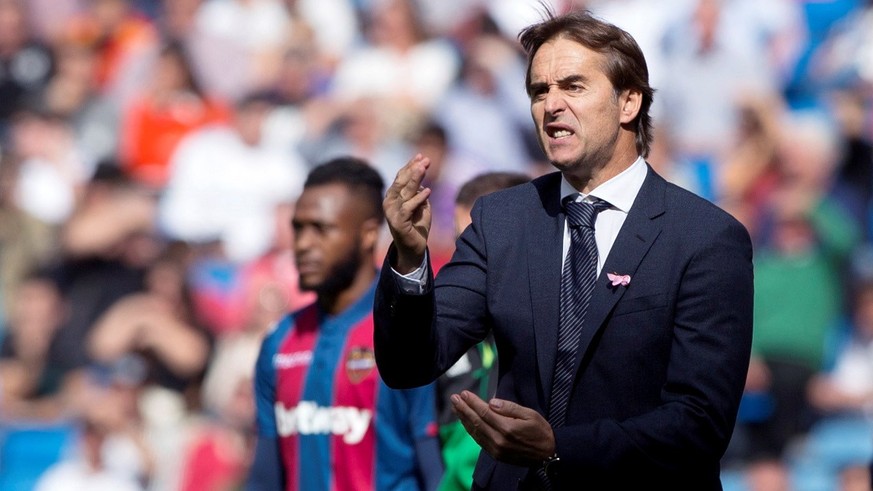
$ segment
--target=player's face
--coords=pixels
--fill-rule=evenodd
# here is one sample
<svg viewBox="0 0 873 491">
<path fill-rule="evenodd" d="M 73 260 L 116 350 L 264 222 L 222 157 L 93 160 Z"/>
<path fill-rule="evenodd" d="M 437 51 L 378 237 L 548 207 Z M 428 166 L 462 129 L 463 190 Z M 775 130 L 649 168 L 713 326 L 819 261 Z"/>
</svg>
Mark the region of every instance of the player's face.
<svg viewBox="0 0 873 491">
<path fill-rule="evenodd" d="M 610 161 L 615 150 L 623 115 L 618 97 L 604 70 L 605 56 L 569 39 L 557 38 L 544 43 L 537 51 L 531 63 L 530 82 L 531 112 L 537 131 L 538 140 L 549 161 L 560 171 L 590 175 L 594 168 L 605 165 Z"/>
<path fill-rule="evenodd" d="M 322 293 L 338 293 L 350 286 L 365 258 L 362 230 L 367 219 L 360 203 L 355 203 L 355 197 L 344 184 L 333 183 L 305 188 L 297 202 L 292 222 L 295 258 L 299 276 L 300 289 Z"/>
</svg>

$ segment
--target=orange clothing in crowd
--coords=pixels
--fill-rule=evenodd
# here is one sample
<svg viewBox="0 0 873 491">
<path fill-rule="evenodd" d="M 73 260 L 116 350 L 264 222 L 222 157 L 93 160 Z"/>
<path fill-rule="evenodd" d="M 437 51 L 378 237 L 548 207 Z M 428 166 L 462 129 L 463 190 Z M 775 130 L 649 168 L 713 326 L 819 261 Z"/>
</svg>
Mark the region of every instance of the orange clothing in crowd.
<svg viewBox="0 0 873 491">
<path fill-rule="evenodd" d="M 136 99 L 126 111 L 121 130 L 121 159 L 128 174 L 138 181 L 159 188 L 165 185 L 169 176 L 169 161 L 180 140 L 191 131 L 213 123 L 226 123 L 230 121 L 231 111 L 226 105 L 210 100 L 205 100 L 191 93 L 176 95 L 173 100 L 165 104 L 158 104 L 147 98 Z"/>
<path fill-rule="evenodd" d="M 131 55 L 155 45 L 158 39 L 158 34 L 154 26 L 147 19 L 137 16 L 129 16 L 112 33 L 102 40 L 99 46 L 96 73 L 96 81 L 101 89 L 111 86 L 117 78 L 120 70 L 123 70 L 128 59 Z"/>
</svg>

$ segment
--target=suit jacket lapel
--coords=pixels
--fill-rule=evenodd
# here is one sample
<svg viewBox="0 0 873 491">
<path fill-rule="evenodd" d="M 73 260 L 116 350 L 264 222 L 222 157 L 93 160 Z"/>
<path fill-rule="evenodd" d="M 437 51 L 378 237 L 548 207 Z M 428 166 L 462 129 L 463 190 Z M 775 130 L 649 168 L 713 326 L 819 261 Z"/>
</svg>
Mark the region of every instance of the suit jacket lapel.
<svg viewBox="0 0 873 491">
<path fill-rule="evenodd" d="M 575 362 L 577 372 L 591 344 L 592 339 L 603 326 L 604 321 L 627 289 L 622 286 L 613 287 L 607 277 L 607 272 L 633 276 L 645 255 L 662 230 L 660 223 L 656 218 L 665 212 L 664 197 L 666 182 L 649 167 L 649 172 L 619 233 L 601 272 L 598 276 L 584 324 Z"/>
<path fill-rule="evenodd" d="M 560 173 L 554 173 L 539 181 L 536 186 L 542 206 L 532 207 L 528 217 L 526 243 L 528 251 L 528 261 L 531 301 L 533 308 L 532 316 L 540 381 L 545 402 L 549 400 L 556 357 L 560 302 L 562 238 L 564 215 L 560 205 Z"/>
</svg>

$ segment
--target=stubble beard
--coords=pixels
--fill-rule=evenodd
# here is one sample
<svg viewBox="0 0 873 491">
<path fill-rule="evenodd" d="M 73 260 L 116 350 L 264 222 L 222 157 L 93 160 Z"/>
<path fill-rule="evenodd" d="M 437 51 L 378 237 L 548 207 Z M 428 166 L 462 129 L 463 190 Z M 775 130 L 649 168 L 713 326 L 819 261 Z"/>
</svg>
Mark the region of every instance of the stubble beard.
<svg viewBox="0 0 873 491">
<path fill-rule="evenodd" d="M 347 289 L 353 284 L 362 263 L 360 256 L 355 251 L 350 254 L 341 262 L 336 264 L 326 276 L 320 284 L 300 284 L 301 291 L 314 291 L 318 296 L 331 297 L 335 297 L 340 293 Z"/>
</svg>

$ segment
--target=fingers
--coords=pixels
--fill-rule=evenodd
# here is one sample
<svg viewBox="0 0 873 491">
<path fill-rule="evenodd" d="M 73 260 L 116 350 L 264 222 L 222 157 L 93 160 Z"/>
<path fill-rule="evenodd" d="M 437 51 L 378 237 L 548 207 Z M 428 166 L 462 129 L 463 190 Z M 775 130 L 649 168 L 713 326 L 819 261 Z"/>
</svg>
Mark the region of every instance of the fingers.
<svg viewBox="0 0 873 491">
<path fill-rule="evenodd" d="M 515 419 L 522 419 L 527 420 L 536 418 L 540 414 L 532 409 L 524 407 L 514 402 L 495 398 L 492 398 L 489 402 L 489 407 L 496 413 L 503 416 Z"/>
<path fill-rule="evenodd" d="M 554 438 L 551 428 L 543 417 L 535 410 L 521 406 L 514 402 L 498 399 L 493 399 L 487 403 L 469 391 L 464 391 L 451 397 L 453 409 L 467 431 L 480 446 L 495 459 L 519 465 L 526 465 L 531 462 L 541 460 L 554 452 Z"/>
<path fill-rule="evenodd" d="M 430 164 L 429 158 L 417 154 L 402 168 L 398 172 L 393 183 L 386 194 L 388 198 L 404 202 L 416 196 L 420 189 L 427 170 Z"/>
<path fill-rule="evenodd" d="M 399 225 L 412 219 L 416 212 L 427 208 L 427 200 L 430 194 L 430 189 L 420 186 L 423 180 L 431 160 L 427 158 L 419 154 L 409 161 L 397 174 L 395 179 L 387 191 L 384 199 L 383 206 L 390 225 L 394 222 Z"/>
<path fill-rule="evenodd" d="M 451 396 L 451 401 L 455 412 L 467 431 L 483 448 L 487 448 L 487 440 L 492 429 L 484 418 L 490 411 L 488 404 L 474 394 L 464 390 L 461 394 L 455 394 Z"/>
<path fill-rule="evenodd" d="M 431 222 L 431 212 L 428 200 L 431 190 L 421 186 L 431 160 L 417 153 L 398 173 L 394 181 L 386 192 L 383 207 L 388 225 L 397 250 L 397 261 L 392 266 L 403 275 L 419 267 L 424 258 Z"/>
</svg>

